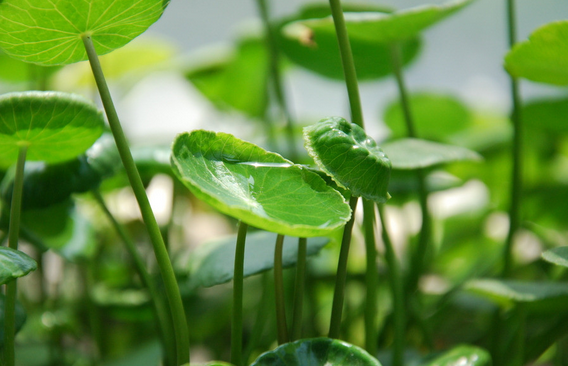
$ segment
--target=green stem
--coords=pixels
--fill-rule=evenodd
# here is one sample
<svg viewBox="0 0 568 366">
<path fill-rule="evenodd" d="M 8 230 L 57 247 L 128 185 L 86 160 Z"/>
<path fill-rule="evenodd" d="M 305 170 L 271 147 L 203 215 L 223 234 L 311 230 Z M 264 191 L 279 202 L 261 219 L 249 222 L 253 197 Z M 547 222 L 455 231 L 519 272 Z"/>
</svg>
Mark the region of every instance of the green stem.
<svg viewBox="0 0 568 366">
<path fill-rule="evenodd" d="M 143 184 L 131 153 L 110 94 L 94 45 L 90 36 L 85 33 L 82 38 L 106 114 L 107 118 L 132 189 L 137 200 L 143 219 L 148 231 L 161 275 L 164 282 L 165 290 L 172 316 L 176 340 L 177 365 L 182 365 L 189 362 L 189 338 L 187 321 L 179 289 L 168 253 L 158 225 L 152 210 Z"/>
<path fill-rule="evenodd" d="M 275 35 L 275 31 L 269 19 L 268 8 L 265 0 L 257 0 L 257 5 L 265 31 L 266 42 L 269 50 L 269 66 L 270 78 L 274 94 L 279 108 L 286 121 L 286 130 L 288 141 L 288 152 L 291 161 L 296 161 L 298 157 L 294 132 L 294 122 L 289 110 L 282 82 L 282 78 L 280 70 L 280 57 Z"/>
<path fill-rule="evenodd" d="M 301 338 L 303 321 L 303 307 L 306 277 L 307 257 L 307 238 L 299 238 L 295 281 L 294 290 L 294 300 L 291 341 L 297 340 Z"/>
<path fill-rule="evenodd" d="M 344 18 L 340 0 L 329 0 L 331 10 L 334 22 L 340 53 L 348 94 L 351 112 L 352 122 L 364 128 L 364 123 L 363 114 L 357 79 L 356 71 L 350 44 Z"/>
<path fill-rule="evenodd" d="M 255 321 L 245 350 L 243 359 L 245 364 L 249 364 L 249 360 L 252 353 L 260 344 L 267 321 L 267 314 L 272 303 L 274 294 L 272 279 L 268 272 L 265 272 L 262 276 L 262 292 L 260 295 Z"/>
<path fill-rule="evenodd" d="M 284 236 L 279 234 L 276 241 L 274 256 L 274 282 L 276 306 L 277 324 L 277 334 L 278 344 L 281 345 L 289 341 L 286 318 L 285 305 L 283 274 L 282 254 L 283 250 Z"/>
<path fill-rule="evenodd" d="M 509 214 L 510 222 L 504 250 L 504 261 L 502 277 L 506 277 L 510 276 L 512 265 L 512 249 L 514 237 L 519 228 L 520 222 L 520 208 L 522 192 L 522 150 L 523 146 L 522 135 L 522 126 L 521 103 L 519 82 L 516 77 L 510 75 L 511 85 L 511 93 L 513 106 L 511 115 L 511 119 L 513 126 L 513 136 L 512 159 L 513 161 L 511 181 L 511 190 Z M 508 30 L 509 47 L 512 48 L 516 42 L 516 31 L 515 0 L 507 0 Z"/>
<path fill-rule="evenodd" d="M 526 330 L 526 309 L 525 304 L 521 303 L 517 303 L 515 311 L 515 315 L 518 321 L 518 328 L 515 336 L 513 349 L 511 353 L 512 357 L 511 366 L 520 366 L 524 365 L 525 356 L 526 348 L 525 342 Z"/>
<path fill-rule="evenodd" d="M 23 185 L 24 171 L 27 149 L 26 145 L 20 146 L 16 168 L 10 211 L 9 235 L 9 247 L 15 250 L 18 250 L 19 231 L 21 212 L 21 206 L 23 191 Z M 4 358 L 5 366 L 14 366 L 15 362 L 15 331 L 16 327 L 15 320 L 15 309 L 17 293 L 17 280 L 15 279 L 6 285 L 6 293 L 4 315 Z"/>
<path fill-rule="evenodd" d="M 334 297 L 333 296 L 332 310 L 330 323 L 329 338 L 339 338 L 345 293 L 345 286 L 347 274 L 347 263 L 353 227 L 355 219 L 355 213 L 358 197 L 351 197 L 349 203 L 352 213 L 351 219 L 347 223 L 344 228 L 342 239 L 335 284 Z"/>
<path fill-rule="evenodd" d="M 375 228 L 375 211 L 373 201 L 363 199 L 363 224 L 365 236 L 366 258 L 366 271 L 365 278 L 367 291 L 365 305 L 365 348 L 371 355 L 376 356 L 378 349 L 377 308 L 378 271 L 377 266 L 377 252 L 374 226 Z"/>
<path fill-rule="evenodd" d="M 150 275 L 146 269 L 142 258 L 138 252 L 134 243 L 122 225 L 118 222 L 105 203 L 104 199 L 98 190 L 93 190 L 92 193 L 96 201 L 115 230 L 123 242 L 129 254 L 132 258 L 137 272 L 143 284 L 146 288 L 150 296 L 153 306 L 154 314 L 156 318 L 162 344 L 170 362 L 176 359 L 175 346 L 174 330 L 157 288 Z"/>
<path fill-rule="evenodd" d="M 404 362 L 405 334 L 406 320 L 405 315 L 404 288 L 400 268 L 388 230 L 386 223 L 386 217 L 384 205 L 378 205 L 380 220 L 382 228 L 382 237 L 385 248 L 385 259 L 388 265 L 390 283 L 393 300 L 394 343 L 393 341 L 393 347 L 392 366 L 402 366 Z"/>
<path fill-rule="evenodd" d="M 243 340 L 242 336 L 243 330 L 243 291 L 244 269 L 245 245 L 248 226 L 247 224 L 241 221 L 239 224 L 235 254 L 233 285 L 233 302 L 232 315 L 231 338 L 231 363 L 236 366 L 243 366 L 242 348 L 243 344 Z"/>
</svg>

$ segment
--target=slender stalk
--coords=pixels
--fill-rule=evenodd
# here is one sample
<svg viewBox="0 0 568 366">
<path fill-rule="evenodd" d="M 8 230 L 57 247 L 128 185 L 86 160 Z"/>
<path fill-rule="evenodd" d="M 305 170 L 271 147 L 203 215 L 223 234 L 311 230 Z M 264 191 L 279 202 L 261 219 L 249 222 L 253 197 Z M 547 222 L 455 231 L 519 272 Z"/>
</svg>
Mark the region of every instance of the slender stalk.
<svg viewBox="0 0 568 366">
<path fill-rule="evenodd" d="M 140 176 L 130 151 L 122 128 L 95 49 L 90 34 L 84 34 L 82 38 L 107 117 L 114 138 L 131 186 L 138 203 L 143 219 L 148 231 L 164 284 L 165 290 L 173 320 L 176 342 L 177 364 L 181 365 L 189 362 L 189 341 L 188 328 L 183 304 L 171 262 L 157 222 L 153 213 Z"/>
<path fill-rule="evenodd" d="M 92 193 L 95 200 L 103 211 L 105 215 L 123 242 L 129 254 L 132 258 L 137 272 L 143 284 L 146 288 L 150 296 L 161 339 L 169 361 L 172 362 L 176 359 L 174 330 L 168 315 L 155 284 L 145 267 L 144 262 L 137 250 L 134 243 L 122 225 L 116 219 L 107 206 L 102 196 L 98 190 L 93 190 Z"/>
<path fill-rule="evenodd" d="M 517 331 L 515 335 L 514 343 L 512 353 L 511 351 L 512 356 L 511 365 L 514 366 L 520 366 L 524 365 L 526 345 L 525 346 L 526 328 L 526 304 L 520 303 L 516 305 L 515 314 L 517 318 L 518 323 L 518 327 Z"/>
<path fill-rule="evenodd" d="M 371 355 L 376 356 L 378 349 L 377 309 L 378 308 L 377 301 L 378 277 L 377 260 L 377 253 L 374 226 L 375 228 L 375 216 L 374 203 L 363 198 L 363 212 L 364 218 L 363 223 L 365 236 L 366 260 L 366 272 L 365 277 L 367 293 L 365 303 L 365 348 Z"/>
<path fill-rule="evenodd" d="M 302 329 L 304 295 L 306 278 L 307 256 L 307 238 L 299 238 L 295 281 L 294 290 L 294 300 L 293 315 L 291 337 L 291 341 L 301 339 Z"/>
<path fill-rule="evenodd" d="M 404 362 L 405 334 L 406 321 L 405 312 L 406 311 L 404 299 L 404 285 L 402 279 L 399 263 L 392 244 L 386 223 L 386 217 L 384 205 L 378 205 L 380 220 L 382 228 L 382 237 L 385 248 L 385 258 L 388 265 L 390 283 L 393 299 L 393 311 L 394 333 L 393 351 L 392 362 L 392 366 L 402 366 Z"/>
<path fill-rule="evenodd" d="M 231 338 L 231 363 L 236 366 L 243 366 L 242 348 L 243 344 L 243 340 L 242 336 L 243 330 L 243 294 L 244 266 L 245 248 L 246 236 L 248 225 L 241 221 L 239 225 L 236 245 L 233 282 L 233 302 L 232 315 Z"/>
<path fill-rule="evenodd" d="M 347 263 L 353 227 L 355 219 L 355 212 L 358 200 L 358 197 L 351 197 L 349 203 L 352 212 L 352 216 L 345 226 L 343 233 L 336 277 L 335 287 L 333 300 L 329 334 L 329 338 L 339 338 L 345 293 L 345 286 L 347 274 Z"/>
<path fill-rule="evenodd" d="M 290 112 L 282 83 L 282 78 L 280 70 L 280 57 L 275 35 L 275 31 L 269 19 L 268 8 L 266 0 L 256 0 L 257 5 L 261 18 L 265 32 L 265 37 L 269 52 L 269 67 L 270 79 L 274 94 L 279 108 L 286 121 L 286 131 L 288 142 L 288 150 L 289 156 L 292 161 L 296 161 L 298 157 L 298 152 L 296 148 L 296 143 L 294 133 L 294 122 Z"/>
<path fill-rule="evenodd" d="M 289 341 L 286 318 L 284 290 L 283 275 L 283 271 L 282 254 L 283 250 L 284 236 L 279 234 L 276 241 L 274 259 L 274 277 L 277 323 L 277 337 L 279 345 L 286 343 Z"/>
</svg>

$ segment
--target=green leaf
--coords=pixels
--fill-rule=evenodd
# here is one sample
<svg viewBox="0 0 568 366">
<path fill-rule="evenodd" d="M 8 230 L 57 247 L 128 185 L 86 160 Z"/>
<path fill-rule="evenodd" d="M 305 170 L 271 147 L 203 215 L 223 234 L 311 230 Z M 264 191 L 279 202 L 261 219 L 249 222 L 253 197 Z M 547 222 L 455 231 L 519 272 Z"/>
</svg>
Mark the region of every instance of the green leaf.
<svg viewBox="0 0 568 366">
<path fill-rule="evenodd" d="M 37 269 L 37 263 L 25 253 L 5 246 L 0 246 L 0 285 L 5 284 L 17 278 L 22 277 Z"/>
<path fill-rule="evenodd" d="M 280 48 L 288 58 L 298 65 L 318 74 L 329 78 L 343 80 L 343 71 L 335 31 L 318 29 L 312 30 L 304 26 L 301 21 L 313 18 L 324 18 L 331 14 L 329 4 L 313 4 L 304 8 L 297 15 L 282 21 L 278 27 L 277 35 Z M 389 45 L 381 42 L 372 41 L 351 34 L 351 23 L 347 23 L 350 41 L 358 78 L 362 80 L 371 80 L 387 76 L 392 73 L 391 54 Z M 401 43 L 402 63 L 407 66 L 418 56 L 422 44 L 417 37 Z M 352 11 L 387 12 L 391 10 L 371 5 L 356 5 L 347 3 L 342 6 L 346 12 Z"/>
<path fill-rule="evenodd" d="M 568 123 L 566 119 L 568 115 L 568 99 L 565 98 L 552 100 L 551 99 L 532 101 L 524 104 L 522 110 L 523 122 L 527 127 L 527 129 L 536 130 L 543 130 L 555 135 L 568 133 Z"/>
<path fill-rule="evenodd" d="M 189 273 L 189 278 L 188 286 L 193 289 L 199 287 L 208 287 L 228 282 L 233 280 L 236 236 L 232 236 L 202 245 L 196 249 L 185 263 L 178 263 L 176 267 L 180 273 Z M 244 278 L 272 269 L 274 265 L 274 255 L 275 243 L 277 234 L 262 231 L 247 235 L 244 265 Z M 290 267 L 296 264 L 298 248 L 298 239 L 293 237 L 285 237 L 283 249 L 283 266 Z M 329 242 L 328 238 L 319 237 L 307 239 L 307 256 L 315 255 Z"/>
<path fill-rule="evenodd" d="M 90 36 L 99 55 L 105 54 L 123 46 L 142 33 L 160 17 L 165 6 L 164 0 L 138 0 L 134 2 L 107 0 L 91 0 L 79 1 L 57 0 L 4 0 L 0 5 L 0 48 L 13 57 L 29 62 L 46 65 L 68 64 L 87 59 L 82 39 L 83 36 Z"/>
<path fill-rule="evenodd" d="M 429 362 L 422 365 L 425 366 L 491 366 L 492 363 L 490 354 L 482 348 L 466 345 L 459 345 L 435 358 Z"/>
<path fill-rule="evenodd" d="M 76 95 L 57 92 L 35 92 L 10 93 L 0 96 L 0 168 L 6 168 L 16 162 L 20 146 L 28 145 L 27 160 L 36 160 L 55 163 L 71 159 L 86 151 L 103 132 L 104 121 L 103 116 L 92 103 Z"/>
<path fill-rule="evenodd" d="M 337 184 L 350 190 L 353 195 L 362 197 L 379 202 L 385 202 L 389 197 L 387 190 L 390 175 L 391 165 L 389 159 L 373 139 L 368 136 L 362 128 L 339 117 L 330 117 L 320 121 L 316 124 L 304 128 L 304 142 L 310 155 L 321 169 L 333 178 Z"/>
<path fill-rule="evenodd" d="M 5 304 L 5 295 L 2 293 L 0 293 L 0 347 L 4 346 L 4 336 L 5 328 L 4 324 Z M 26 314 L 24 309 L 20 302 L 16 301 L 15 315 L 16 327 L 16 333 L 20 330 L 25 322 L 26 318 Z"/>
<path fill-rule="evenodd" d="M 391 160 L 393 169 L 409 170 L 412 169 L 426 168 L 441 164 L 460 161 L 478 161 L 483 159 L 478 153 L 462 147 L 438 143 L 420 139 L 411 138 L 407 138 L 383 144 L 383 149 Z"/>
<path fill-rule="evenodd" d="M 542 253 L 542 258 L 548 262 L 555 264 L 559 266 L 568 267 L 568 245 L 563 247 L 559 247 L 548 250 Z"/>
<path fill-rule="evenodd" d="M 563 20 L 544 25 L 533 32 L 526 41 L 516 44 L 510 52 L 505 56 L 505 67 L 511 75 L 528 79 L 533 81 L 547 83 L 557 85 L 568 85 L 568 70 L 566 66 L 568 63 L 568 20 Z"/>
<path fill-rule="evenodd" d="M 150 342 L 139 347 L 133 351 L 117 360 L 109 361 L 102 363 L 102 366 L 129 366 L 152 365 L 158 365 L 162 356 L 162 349 L 161 344 L 157 341 L 153 342 Z"/>
<path fill-rule="evenodd" d="M 441 94 L 429 93 L 417 93 L 410 96 L 409 103 L 411 107 L 416 135 L 426 139 L 440 141 L 447 141 L 448 137 L 469 127 L 472 123 L 472 115 L 468 108 L 459 100 L 453 96 Z M 384 114 L 384 120 L 386 124 L 392 132 L 391 138 L 400 138 L 408 136 L 404 114 L 400 101 L 398 100 L 386 107 Z"/>
<path fill-rule="evenodd" d="M 252 226 L 285 235 L 303 237 L 324 236 L 343 226 L 350 217 L 350 208 L 339 193 L 326 185 L 318 175 L 292 163 L 277 154 L 268 152 L 253 144 L 240 140 L 229 134 L 199 130 L 178 135 L 173 145 L 172 164 L 174 172 L 183 183 L 198 197 L 225 214 L 235 217 Z"/>
<path fill-rule="evenodd" d="M 508 308 L 516 304 L 522 303 L 526 305 L 528 309 L 538 312 L 553 312 L 566 311 L 566 305 L 568 302 L 568 284 L 564 283 L 544 282 L 524 282 L 509 280 L 483 279 L 479 279 L 466 282 L 465 289 L 470 292 L 481 296 L 493 302 L 502 307 Z"/>
<path fill-rule="evenodd" d="M 379 361 L 360 348 L 342 341 L 328 338 L 316 338 L 312 339 L 306 339 L 284 344 L 272 351 L 267 352 L 263 354 L 250 365 L 252 366 L 301 366 L 305 365 L 316 366 L 380 366 Z"/>
<path fill-rule="evenodd" d="M 397 11 L 391 13 L 373 12 L 344 13 L 349 36 L 355 39 L 371 42 L 388 43 L 392 43 L 411 39 L 417 36 L 425 29 L 433 25 L 466 6 L 470 4 L 473 0 L 459 0 L 450 2 L 445 5 L 428 5 Z M 335 35 L 335 29 L 332 17 L 328 17 L 320 19 L 315 19 L 305 20 L 295 24 L 302 25 L 310 29 L 314 35 L 327 34 Z"/>
<path fill-rule="evenodd" d="M 268 105 L 268 57 L 265 39 L 250 36 L 239 40 L 231 55 L 222 60 L 209 59 L 208 62 L 192 66 L 185 75 L 203 94 L 221 110 L 230 110 L 234 109 L 242 112 L 251 117 L 261 118 L 265 116 L 266 109 Z"/>
</svg>

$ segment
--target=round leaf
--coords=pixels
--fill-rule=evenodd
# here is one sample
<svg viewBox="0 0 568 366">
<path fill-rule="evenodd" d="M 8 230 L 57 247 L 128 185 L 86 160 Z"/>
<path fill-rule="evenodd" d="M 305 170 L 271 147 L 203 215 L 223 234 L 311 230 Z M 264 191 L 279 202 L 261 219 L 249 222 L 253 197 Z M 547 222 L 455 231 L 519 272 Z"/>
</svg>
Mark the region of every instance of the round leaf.
<svg viewBox="0 0 568 366">
<path fill-rule="evenodd" d="M 557 85 L 568 85 L 568 70 L 566 66 L 568 63 L 568 20 L 563 20 L 544 25 L 536 30 L 530 35 L 528 40 L 517 44 L 513 48 L 505 57 L 505 67 L 511 75 L 524 78 L 535 81 Z"/>
<path fill-rule="evenodd" d="M 303 25 L 301 21 L 313 18 L 324 18 L 331 14 L 328 4 L 317 4 L 308 6 L 301 10 L 299 14 L 280 23 L 277 34 L 280 48 L 287 57 L 298 65 L 326 77 L 340 80 L 344 79 L 343 70 L 335 30 L 331 31 L 316 29 L 312 30 Z M 368 39 L 351 36 L 351 23 L 347 23 L 350 41 L 358 78 L 362 80 L 369 80 L 389 76 L 392 72 L 390 46 L 382 42 L 370 41 Z M 422 44 L 418 38 L 413 38 L 401 43 L 402 60 L 404 65 L 410 64 L 418 55 Z M 388 9 L 367 5 L 344 4 L 343 8 L 345 12 L 353 11 L 388 12 Z"/>
<path fill-rule="evenodd" d="M 233 279 L 235 254 L 236 236 L 232 236 L 221 240 L 203 244 L 190 255 L 188 262 L 177 266 L 182 268 L 177 272 L 189 272 L 189 288 L 208 287 L 228 282 Z M 247 235 L 245 250 L 244 271 L 244 278 L 272 269 L 274 265 L 274 254 L 276 234 L 262 231 Z M 298 248 L 298 239 L 286 236 L 284 240 L 283 251 L 283 267 L 290 267 L 296 264 Z M 329 238 L 308 238 L 307 245 L 307 256 L 315 255 L 329 242 Z"/>
<path fill-rule="evenodd" d="M 16 333 L 20 330 L 24 324 L 26 319 L 26 314 L 24 309 L 20 302 L 16 301 L 15 315 L 16 329 Z M 5 328 L 4 324 L 5 304 L 5 295 L 2 293 L 0 293 L 0 347 L 2 347 L 4 343 L 4 334 Z"/>
<path fill-rule="evenodd" d="M 142 33 L 160 17 L 166 4 L 161 0 L 137 0 L 136 2 L 108 0 L 90 0 L 80 1 L 58 0 L 5 0 L 0 3 L 0 47 L 13 57 L 29 62 L 47 65 L 67 64 L 87 59 L 82 39 L 84 35 L 90 36 L 99 55 L 105 54 L 123 46 Z"/>
<path fill-rule="evenodd" d="M 568 267 L 568 245 L 563 247 L 553 248 L 542 253 L 542 258 L 548 262 L 564 267 Z"/>
<path fill-rule="evenodd" d="M 466 345 L 460 345 L 450 350 L 445 352 L 422 366 L 491 366 L 492 363 L 490 354 L 482 348 Z"/>
<path fill-rule="evenodd" d="M 321 169 L 333 178 L 337 184 L 350 190 L 353 195 L 362 197 L 379 202 L 385 202 L 389 197 L 387 190 L 389 181 L 391 166 L 390 160 L 372 138 L 368 137 L 362 128 L 339 117 L 331 117 L 323 120 L 314 125 L 304 128 L 304 139 L 306 147 L 310 155 Z"/>
<path fill-rule="evenodd" d="M 229 134 L 199 130 L 178 135 L 173 145 L 172 162 L 174 173 L 195 195 L 220 211 L 261 229 L 286 235 L 303 237 L 324 236 L 343 226 L 350 217 L 350 209 L 344 199 L 338 192 L 327 186 L 318 175 L 292 163 L 277 154 L 268 152 L 253 144 L 240 140 Z"/>
<path fill-rule="evenodd" d="M 37 263 L 25 253 L 4 246 L 0 246 L 0 285 L 5 284 L 19 277 L 27 275 L 28 273 L 37 269 Z"/>
<path fill-rule="evenodd" d="M 380 366 L 379 361 L 374 358 L 365 351 L 358 347 L 339 340 L 335 340 L 328 338 L 317 338 L 313 339 L 306 339 L 284 344 L 272 351 L 267 352 L 261 355 L 251 366 L 296 366 L 300 365 L 321 366 Z"/>
<path fill-rule="evenodd" d="M 103 116 L 92 103 L 76 95 L 56 92 L 24 92 L 22 93 L 11 93 L 0 96 L 0 167 L 5 168 L 16 162 L 20 146 L 28 146 L 27 159 L 56 163 L 71 159 L 84 152 L 92 145 L 103 132 L 104 122 Z"/>
<path fill-rule="evenodd" d="M 407 138 L 384 144 L 383 148 L 385 152 L 391 160 L 393 169 L 398 169 L 405 170 L 431 167 L 440 164 L 461 161 L 480 161 L 482 158 L 479 154 L 471 150 L 462 147 L 438 143 L 420 139 L 411 138 Z"/>
</svg>

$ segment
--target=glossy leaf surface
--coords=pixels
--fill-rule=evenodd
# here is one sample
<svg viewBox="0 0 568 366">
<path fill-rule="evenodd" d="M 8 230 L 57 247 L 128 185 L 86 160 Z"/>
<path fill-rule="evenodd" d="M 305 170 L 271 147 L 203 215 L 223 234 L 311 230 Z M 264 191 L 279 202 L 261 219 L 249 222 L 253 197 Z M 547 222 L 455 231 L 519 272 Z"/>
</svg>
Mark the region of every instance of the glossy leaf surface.
<svg viewBox="0 0 568 366">
<path fill-rule="evenodd" d="M 199 130 L 178 135 L 173 145 L 172 164 L 174 172 L 183 183 L 198 197 L 222 212 L 239 219 L 254 227 L 286 235 L 303 237 L 324 236 L 343 226 L 350 217 L 350 208 L 339 193 L 326 185 L 318 175 L 292 163 L 277 154 L 268 152 L 253 144 L 240 140 L 229 134 Z"/>
<path fill-rule="evenodd" d="M 16 327 L 16 333 L 20 330 L 24 324 L 26 320 L 26 314 L 24 309 L 20 302 L 16 301 L 15 321 Z M 2 293 L 0 293 L 0 347 L 2 347 L 4 343 L 4 335 L 5 329 L 4 325 L 5 301 L 5 295 Z"/>
<path fill-rule="evenodd" d="M 359 40 L 382 43 L 392 43 L 407 40 L 417 36 L 425 29 L 433 25 L 469 4 L 474 0 L 459 0 L 457 1 L 452 1 L 445 5 L 428 5 L 397 11 L 391 13 L 369 12 L 345 13 L 345 20 L 350 37 Z M 302 21 L 297 23 L 307 27 L 315 34 L 335 34 L 335 28 L 331 17 Z"/>
<path fill-rule="evenodd" d="M 426 168 L 445 163 L 461 161 L 478 161 L 483 158 L 477 153 L 471 150 L 462 147 L 438 143 L 420 139 L 408 138 L 383 144 L 383 148 L 391 161 L 393 169 L 409 170 L 412 169 Z"/>
<path fill-rule="evenodd" d="M 342 341 L 328 338 L 315 338 L 313 339 L 306 339 L 284 344 L 272 351 L 267 352 L 261 355 L 251 366 L 359 366 L 380 366 L 379 361 L 360 348 Z"/>
<path fill-rule="evenodd" d="M 20 146 L 28 145 L 27 160 L 36 160 L 55 163 L 71 159 L 86 151 L 99 137 L 103 133 L 104 120 L 102 115 L 92 103 L 76 95 L 56 92 L 25 92 L 21 93 L 11 93 L 0 96 L 0 168 L 6 168 L 16 162 Z"/>
<path fill-rule="evenodd" d="M 24 276 L 37 269 L 37 263 L 26 254 L 18 250 L 15 250 L 4 246 L 0 246 L 0 285 L 5 284 L 17 278 Z"/>
<path fill-rule="evenodd" d="M 542 253 L 542 258 L 548 262 L 564 267 L 568 267 L 568 245 L 563 247 L 559 247 L 548 250 Z"/>
<path fill-rule="evenodd" d="M 299 14 L 283 21 L 279 26 L 278 39 L 281 49 L 289 59 L 298 65 L 318 74 L 329 78 L 342 80 L 344 78 L 338 45 L 332 23 L 330 29 L 316 29 L 312 30 L 301 23 L 305 20 L 315 18 L 324 18 L 330 16 L 331 12 L 327 3 L 309 5 L 302 9 Z M 392 73 L 390 48 L 388 44 L 369 39 L 365 37 L 353 36 L 351 32 L 351 25 L 349 21 L 347 26 L 358 78 L 362 80 L 369 80 L 384 77 Z M 401 47 L 403 64 L 408 65 L 418 56 L 421 46 L 419 38 L 413 38 L 407 41 L 402 42 Z M 344 12 L 389 12 L 390 9 L 369 5 L 360 5 L 345 3 L 343 7 Z"/>
<path fill-rule="evenodd" d="M 69 1 L 65 0 L 5 0 L 0 3 L 0 47 L 13 57 L 29 62 L 47 65 L 68 64 L 87 59 L 82 39 L 84 35 L 90 36 L 99 55 L 105 54 L 124 45 L 142 33 L 160 17 L 166 4 L 161 0 L 139 0 L 135 2 L 104 0 Z"/>
<path fill-rule="evenodd" d="M 309 154 L 321 169 L 329 175 L 341 186 L 350 190 L 353 195 L 362 197 L 379 202 L 385 202 L 389 197 L 387 190 L 390 175 L 391 163 L 389 159 L 373 139 L 368 136 L 362 128 L 339 117 L 330 117 L 304 129 L 304 141 Z"/>
<path fill-rule="evenodd" d="M 445 352 L 431 361 L 422 365 L 423 366 L 492 366 L 491 358 L 488 352 L 481 348 L 467 345 L 461 345 Z"/>
<path fill-rule="evenodd" d="M 505 66 L 511 75 L 528 79 L 534 81 L 558 85 L 568 85 L 568 70 L 566 66 L 568 63 L 568 20 L 563 20 L 544 25 L 533 32 L 526 41 L 516 44 L 510 52 L 505 56 Z"/>
<path fill-rule="evenodd" d="M 203 244 L 191 255 L 186 263 L 177 265 L 179 272 L 187 272 L 189 276 L 189 288 L 208 287 L 228 282 L 233 280 L 236 236 L 232 236 L 218 241 Z M 251 276 L 274 268 L 274 253 L 276 234 L 267 232 L 255 232 L 247 236 L 245 249 L 244 272 L 244 277 Z M 283 248 L 283 266 L 290 267 L 296 264 L 298 248 L 298 238 L 290 237 L 285 237 Z M 307 239 L 307 256 L 315 255 L 329 242 L 328 238 L 319 237 Z"/>
</svg>

